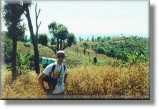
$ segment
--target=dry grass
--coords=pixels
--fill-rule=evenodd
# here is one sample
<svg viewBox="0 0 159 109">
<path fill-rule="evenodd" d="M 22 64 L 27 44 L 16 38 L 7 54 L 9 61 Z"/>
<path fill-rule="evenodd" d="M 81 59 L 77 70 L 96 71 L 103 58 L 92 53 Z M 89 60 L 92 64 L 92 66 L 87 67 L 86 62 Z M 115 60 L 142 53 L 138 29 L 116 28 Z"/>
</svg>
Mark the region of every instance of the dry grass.
<svg viewBox="0 0 159 109">
<path fill-rule="evenodd" d="M 148 98 L 149 96 L 149 77 L 148 66 L 143 64 L 138 64 L 140 65 L 134 65 L 128 68 L 116 68 L 109 66 L 104 66 L 106 67 L 100 66 L 91 66 L 85 67 L 75 68 L 71 70 L 67 80 L 67 82 L 65 90 L 65 94 L 68 95 L 90 96 L 103 97 L 123 98 Z"/>
<path fill-rule="evenodd" d="M 97 66 L 93 65 L 87 66 L 83 66 L 76 68 L 70 69 L 69 72 L 66 84 L 65 85 L 65 95 L 69 96 L 78 95 L 81 97 L 85 96 L 89 97 L 92 96 L 96 97 L 113 98 L 141 98 L 141 99 L 145 98 L 149 98 L 149 78 L 148 65 L 142 64 L 137 64 L 139 65 L 134 65 L 130 67 L 121 67 L 123 68 L 118 67 L 114 67 L 106 65 L 104 66 Z M 44 91 L 40 88 L 38 83 L 37 80 L 35 72 L 31 71 L 26 74 L 25 74 L 18 76 L 16 80 L 12 83 L 11 80 L 11 72 L 9 71 L 5 71 L 5 78 L 3 82 L 3 98 L 42 98 L 46 97 L 46 95 Z"/>
<path fill-rule="evenodd" d="M 5 78 L 3 82 L 2 97 L 2 98 L 6 98 L 10 99 L 15 98 L 21 99 L 40 98 L 45 98 L 46 96 L 45 92 L 41 89 L 37 80 L 37 78 L 35 72 L 28 72 L 28 74 L 25 74 L 18 76 L 16 80 L 12 83 L 11 78 L 11 72 L 5 72 L 6 74 L 5 73 Z"/>
</svg>

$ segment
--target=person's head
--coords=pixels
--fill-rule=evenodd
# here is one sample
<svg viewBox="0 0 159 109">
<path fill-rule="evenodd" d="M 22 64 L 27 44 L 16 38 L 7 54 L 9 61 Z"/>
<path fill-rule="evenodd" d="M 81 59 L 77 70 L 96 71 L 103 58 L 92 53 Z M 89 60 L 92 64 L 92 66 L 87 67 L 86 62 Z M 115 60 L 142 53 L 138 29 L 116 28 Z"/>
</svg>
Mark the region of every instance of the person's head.
<svg viewBox="0 0 159 109">
<path fill-rule="evenodd" d="M 60 65 L 63 61 L 65 56 L 65 54 L 63 50 L 59 50 L 59 52 L 58 50 L 56 54 L 58 63 L 60 63 Z"/>
</svg>

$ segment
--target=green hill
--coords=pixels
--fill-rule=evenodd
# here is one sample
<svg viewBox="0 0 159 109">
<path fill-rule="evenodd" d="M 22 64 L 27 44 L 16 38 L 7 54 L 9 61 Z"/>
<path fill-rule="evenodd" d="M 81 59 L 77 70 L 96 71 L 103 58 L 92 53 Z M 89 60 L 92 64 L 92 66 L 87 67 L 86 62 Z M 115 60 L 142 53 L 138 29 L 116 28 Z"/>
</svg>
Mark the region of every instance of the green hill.
<svg viewBox="0 0 159 109">
<path fill-rule="evenodd" d="M 30 53 L 32 56 L 34 54 L 33 47 L 34 46 L 30 43 L 28 43 L 18 42 L 17 45 L 17 51 L 23 54 Z M 42 56 L 51 58 L 55 57 L 55 53 L 49 48 L 40 44 L 39 45 L 39 52 L 40 58 Z"/>
</svg>

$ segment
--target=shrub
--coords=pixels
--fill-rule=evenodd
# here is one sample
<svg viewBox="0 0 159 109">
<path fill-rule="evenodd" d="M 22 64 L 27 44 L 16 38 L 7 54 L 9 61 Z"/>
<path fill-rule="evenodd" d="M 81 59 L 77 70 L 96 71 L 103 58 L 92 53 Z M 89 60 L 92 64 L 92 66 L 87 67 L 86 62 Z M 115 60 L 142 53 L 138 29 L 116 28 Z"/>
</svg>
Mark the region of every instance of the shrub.
<svg viewBox="0 0 159 109">
<path fill-rule="evenodd" d="M 48 42 L 48 39 L 46 34 L 40 34 L 38 40 L 39 43 L 46 46 Z"/>
<path fill-rule="evenodd" d="M 96 52 L 100 54 L 105 54 L 105 50 L 104 47 L 98 47 L 97 49 L 96 47 Z"/>
</svg>

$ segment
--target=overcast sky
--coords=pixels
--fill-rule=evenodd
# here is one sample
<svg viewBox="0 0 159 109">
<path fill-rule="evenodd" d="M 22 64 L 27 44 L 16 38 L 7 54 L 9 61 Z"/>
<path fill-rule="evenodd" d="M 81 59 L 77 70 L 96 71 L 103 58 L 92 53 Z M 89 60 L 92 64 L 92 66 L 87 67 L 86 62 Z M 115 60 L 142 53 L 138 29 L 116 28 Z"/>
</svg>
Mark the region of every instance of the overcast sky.
<svg viewBox="0 0 159 109">
<path fill-rule="evenodd" d="M 78 1 L 72 2 L 74 1 L 65 1 L 67 2 L 61 1 L 40 1 L 39 3 L 38 1 L 38 6 L 41 10 L 40 16 L 39 20 L 43 23 L 42 24 L 39 31 L 41 33 L 48 33 L 48 26 L 51 22 L 55 21 L 63 24 L 67 27 L 70 32 L 77 33 L 90 33 L 94 34 L 99 33 L 119 33 L 140 34 L 148 34 L 148 5 L 147 1 L 81 1 L 83 2 Z M 31 15 L 33 23 L 34 25 L 35 23 L 35 15 L 34 11 L 35 3 L 31 6 Z M 26 20 L 24 20 L 26 23 L 27 24 Z M 27 34 L 29 33 L 27 30 Z"/>
</svg>

